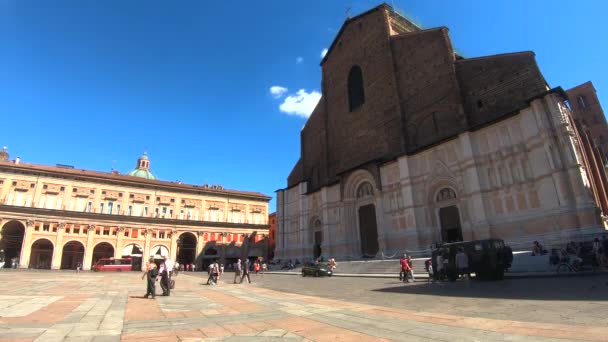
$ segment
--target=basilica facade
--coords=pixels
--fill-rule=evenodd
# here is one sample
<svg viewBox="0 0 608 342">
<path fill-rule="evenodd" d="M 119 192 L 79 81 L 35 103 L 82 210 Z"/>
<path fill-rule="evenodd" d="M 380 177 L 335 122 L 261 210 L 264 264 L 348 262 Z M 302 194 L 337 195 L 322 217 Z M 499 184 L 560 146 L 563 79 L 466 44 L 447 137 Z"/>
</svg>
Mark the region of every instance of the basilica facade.
<svg viewBox="0 0 608 342">
<path fill-rule="evenodd" d="M 277 232 L 275 258 L 339 257 L 352 258 L 394 255 L 406 251 L 423 254 L 435 243 L 500 237 L 515 248 L 528 248 L 535 239 L 548 246 L 594 237 L 604 232 L 604 216 L 607 212 L 605 157 L 590 138 L 587 127 L 573 117 L 567 93 L 559 87 L 551 88 L 546 82 L 531 51 L 464 59 L 454 51 L 446 27 L 422 29 L 383 4 L 345 22 L 322 61 L 322 97 L 301 132 L 301 155 L 288 178 L 286 189 L 277 190 Z"/>
<path fill-rule="evenodd" d="M 161 259 L 167 256 L 181 263 L 193 264 L 201 268 L 214 259 L 227 263 L 235 262 L 237 258 L 267 257 L 268 231 L 268 203 L 271 198 L 260 193 L 225 189 L 219 185 L 193 185 L 157 180 L 150 170 L 150 160 L 145 153 L 138 159 L 136 168 L 127 174 L 76 169 L 66 165 L 50 166 L 26 163 L 17 158 L 11 160 L 5 147 L 0 153 L 0 255 L 5 267 L 35 268 L 50 269 L 74 269 L 81 264 L 86 271 L 101 258 L 131 258 L 135 269 L 140 269 L 142 264 L 149 257 Z"/>
</svg>

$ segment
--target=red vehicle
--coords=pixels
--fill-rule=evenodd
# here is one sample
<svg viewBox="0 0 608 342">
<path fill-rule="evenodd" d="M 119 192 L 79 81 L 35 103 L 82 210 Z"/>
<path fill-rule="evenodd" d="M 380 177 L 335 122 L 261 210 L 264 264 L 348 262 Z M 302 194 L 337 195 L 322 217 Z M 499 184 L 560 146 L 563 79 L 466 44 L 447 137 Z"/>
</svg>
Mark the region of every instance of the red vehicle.
<svg viewBox="0 0 608 342">
<path fill-rule="evenodd" d="M 118 272 L 127 271 L 132 271 L 132 258 L 100 258 L 97 262 L 93 267 L 93 271 L 97 272 L 100 271 L 114 271 Z"/>
</svg>

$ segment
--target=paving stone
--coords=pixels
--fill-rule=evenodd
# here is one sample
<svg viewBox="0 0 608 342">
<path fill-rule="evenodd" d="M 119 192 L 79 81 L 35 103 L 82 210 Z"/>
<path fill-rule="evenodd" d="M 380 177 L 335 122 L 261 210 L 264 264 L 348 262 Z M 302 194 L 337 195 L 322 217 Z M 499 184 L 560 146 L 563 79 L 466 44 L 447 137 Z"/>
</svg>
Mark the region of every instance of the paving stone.
<svg viewBox="0 0 608 342">
<path fill-rule="evenodd" d="M 370 283 L 361 279 L 324 279 L 332 282 L 332 291 L 327 291 L 326 285 L 319 287 L 319 279 L 299 279 L 294 283 L 292 278 L 267 276 L 256 278 L 256 286 L 200 286 L 200 276 L 183 275 L 179 279 L 180 291 L 173 292 L 171 296 L 144 301 L 136 297 L 141 296 L 142 282 L 130 274 L 80 274 L 60 272 L 25 272 L 2 278 L 0 289 L 19 289 L 19 295 L 11 296 L 10 290 L 0 297 L 0 312 L 11 316 L 0 316 L 0 339 L 34 338 L 40 341 L 133 341 L 187 341 L 210 340 L 241 341 L 302 341 L 333 338 L 341 334 L 359 342 L 370 340 L 420 341 L 425 340 L 448 341 L 559 341 L 554 336 L 567 336 L 601 340 L 608 336 L 608 309 L 605 305 L 605 297 L 590 294 L 587 286 L 581 300 L 574 296 L 568 301 L 552 298 L 545 300 L 504 298 L 504 284 L 512 292 L 515 285 L 510 282 L 481 284 L 473 282 L 467 287 L 458 287 L 460 283 L 425 287 L 408 286 L 392 281 Z M 473 296 L 491 293 L 497 298 L 477 298 Z M 417 291 L 436 291 L 433 295 L 418 295 Z M 285 290 L 276 291 L 280 286 L 287 286 Z"/>
</svg>

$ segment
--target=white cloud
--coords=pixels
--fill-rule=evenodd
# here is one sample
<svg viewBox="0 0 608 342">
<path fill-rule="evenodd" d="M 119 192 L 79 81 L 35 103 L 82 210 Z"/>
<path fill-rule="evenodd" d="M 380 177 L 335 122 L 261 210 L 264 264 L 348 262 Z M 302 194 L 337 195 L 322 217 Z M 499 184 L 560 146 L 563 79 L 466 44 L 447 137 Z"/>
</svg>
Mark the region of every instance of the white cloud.
<svg viewBox="0 0 608 342">
<path fill-rule="evenodd" d="M 271 86 L 270 88 L 270 92 L 272 96 L 276 99 L 281 98 L 288 90 L 287 88 L 279 86 Z"/>
<path fill-rule="evenodd" d="M 300 116 L 305 118 L 309 117 L 319 101 L 321 97 L 321 93 L 313 90 L 309 93 L 304 89 L 300 89 L 297 93 L 287 96 L 279 107 L 280 111 L 290 115 Z"/>
<path fill-rule="evenodd" d="M 328 49 L 326 48 L 322 50 L 321 54 L 321 58 L 324 58 L 328 52 Z"/>
<path fill-rule="evenodd" d="M 299 57 L 296 58 L 296 62 L 297 64 L 301 64 L 303 62 L 304 58 L 299 56 Z"/>
</svg>

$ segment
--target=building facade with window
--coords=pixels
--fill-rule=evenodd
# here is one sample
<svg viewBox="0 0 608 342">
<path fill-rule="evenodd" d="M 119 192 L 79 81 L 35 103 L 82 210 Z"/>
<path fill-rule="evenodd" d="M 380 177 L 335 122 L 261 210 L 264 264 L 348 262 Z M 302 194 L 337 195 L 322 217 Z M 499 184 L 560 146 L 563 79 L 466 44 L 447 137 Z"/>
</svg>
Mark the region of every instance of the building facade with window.
<svg viewBox="0 0 608 342">
<path fill-rule="evenodd" d="M 391 256 L 405 251 L 422 253 L 435 243 L 496 237 L 503 239 L 515 248 L 529 248 L 535 239 L 549 246 L 594 237 L 604 232 L 604 216 L 608 211 L 605 168 L 598 168 L 588 141 L 582 139 L 569 107 L 567 94 L 560 88 L 549 88 L 530 51 L 464 59 L 453 50 L 447 27 L 421 29 L 384 4 L 345 21 L 322 62 L 322 97 L 301 132 L 301 155 L 287 179 L 287 188 L 277 191 L 277 234 L 275 258 L 286 258 Z"/>
<path fill-rule="evenodd" d="M 581 133 L 585 133 L 596 148 L 600 150 L 602 157 L 602 162 L 605 167 L 608 163 L 608 125 L 602 108 L 591 80 L 566 91 L 569 98 L 573 116 L 579 126 Z"/>
<path fill-rule="evenodd" d="M 137 160 L 137 167 L 126 175 L 78 169 L 66 165 L 48 166 L 25 163 L 17 158 L 11 161 L 5 147 L 0 153 L 0 255 L 8 268 L 15 260 L 20 268 L 74 269 L 79 263 L 87 270 L 100 258 L 112 257 L 116 258 L 129 257 L 134 260 L 136 270 L 151 256 L 160 259 L 167 256 L 182 263 L 193 263 L 200 267 L 215 259 L 229 263 L 245 257 L 266 257 L 268 241 L 268 203 L 271 198 L 260 193 L 225 189 L 218 185 L 191 185 L 157 180 L 150 170 L 150 160 L 145 153 Z"/>
</svg>

